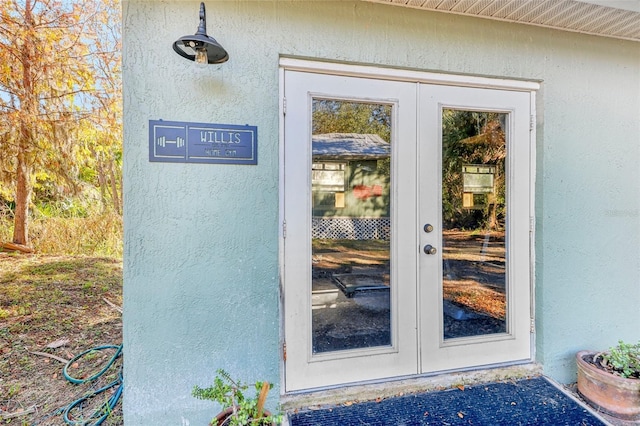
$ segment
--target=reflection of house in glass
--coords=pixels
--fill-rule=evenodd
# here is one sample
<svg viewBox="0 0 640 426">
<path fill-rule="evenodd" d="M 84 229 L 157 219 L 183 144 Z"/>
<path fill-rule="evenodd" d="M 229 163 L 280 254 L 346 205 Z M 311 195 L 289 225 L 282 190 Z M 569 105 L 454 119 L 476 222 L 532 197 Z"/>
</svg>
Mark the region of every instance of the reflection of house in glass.
<svg viewBox="0 0 640 426">
<path fill-rule="evenodd" d="M 313 164 L 312 169 L 313 228 L 313 238 L 332 239 L 389 239 L 389 220 L 390 144 L 376 134 L 342 133 L 312 135 Z"/>
<path fill-rule="evenodd" d="M 346 133 L 327 133 L 312 136 L 312 247 L 312 308 L 313 349 L 314 353 L 381 346 L 391 345 L 389 232 L 390 192 L 390 144 L 376 134 Z"/>
</svg>

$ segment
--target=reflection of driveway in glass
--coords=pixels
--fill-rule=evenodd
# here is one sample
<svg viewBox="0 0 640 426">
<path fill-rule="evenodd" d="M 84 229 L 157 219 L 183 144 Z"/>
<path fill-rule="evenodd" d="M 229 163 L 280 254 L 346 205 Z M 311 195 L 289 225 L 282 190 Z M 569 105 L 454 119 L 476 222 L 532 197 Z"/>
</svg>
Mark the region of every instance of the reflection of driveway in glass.
<svg viewBox="0 0 640 426">
<path fill-rule="evenodd" d="M 335 286 L 335 282 L 328 278 L 318 278 L 313 280 L 314 288 L 312 293 L 313 303 L 312 319 L 313 329 L 313 353 L 391 345 L 390 329 L 390 304 L 388 287 L 384 290 L 362 290 L 354 291 L 350 298 Z"/>
<path fill-rule="evenodd" d="M 312 270 L 312 306 L 313 348 L 314 352 L 322 352 L 390 345 L 391 340 L 390 331 L 389 252 L 389 242 L 385 240 L 339 240 L 319 239 L 313 241 Z"/>
<path fill-rule="evenodd" d="M 390 345 L 390 282 L 388 250 L 366 250 L 371 243 L 365 240 L 344 242 L 324 240 L 322 249 L 314 250 L 312 290 L 313 353 Z M 492 233 L 488 236 L 466 231 L 446 231 L 443 236 L 443 320 L 444 338 L 450 338 L 502 333 L 506 331 L 505 264 L 504 233 Z"/>
<path fill-rule="evenodd" d="M 479 262 L 467 259 L 455 259 L 449 260 L 445 258 L 443 264 L 444 281 L 471 281 L 477 284 L 492 288 L 504 294 L 505 284 L 505 270 L 504 261 L 500 264 L 492 262 Z"/>
<path fill-rule="evenodd" d="M 443 287 L 444 337 L 449 338 L 501 333 L 506 331 L 506 298 L 505 293 L 506 277 L 504 232 L 450 231 L 443 232 Z"/>
</svg>

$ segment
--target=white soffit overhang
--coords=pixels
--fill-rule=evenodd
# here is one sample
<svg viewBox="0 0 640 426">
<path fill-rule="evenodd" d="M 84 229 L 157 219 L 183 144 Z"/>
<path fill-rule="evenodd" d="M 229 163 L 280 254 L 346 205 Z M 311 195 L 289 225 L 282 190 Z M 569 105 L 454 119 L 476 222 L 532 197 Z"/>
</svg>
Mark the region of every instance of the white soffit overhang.
<svg viewBox="0 0 640 426">
<path fill-rule="evenodd" d="M 600 36 L 610 37 L 635 41 L 640 41 L 640 0 L 602 0 L 598 1 L 592 0 L 362 0 L 371 2 L 389 4 L 417 9 L 437 11 L 504 21 L 545 27 Z"/>
</svg>

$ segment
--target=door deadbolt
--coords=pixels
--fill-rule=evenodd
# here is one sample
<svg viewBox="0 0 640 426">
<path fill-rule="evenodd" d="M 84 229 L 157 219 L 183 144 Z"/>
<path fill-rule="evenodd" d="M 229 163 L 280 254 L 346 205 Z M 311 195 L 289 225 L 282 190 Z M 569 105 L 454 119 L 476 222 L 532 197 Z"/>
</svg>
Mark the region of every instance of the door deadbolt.
<svg viewBox="0 0 640 426">
<path fill-rule="evenodd" d="M 431 245 L 428 244 L 424 246 L 424 252 L 429 255 L 433 255 L 437 253 L 437 249 Z"/>
<path fill-rule="evenodd" d="M 424 228 L 424 232 L 428 233 L 432 232 L 434 228 L 433 227 L 431 224 L 425 224 L 423 230 Z"/>
</svg>

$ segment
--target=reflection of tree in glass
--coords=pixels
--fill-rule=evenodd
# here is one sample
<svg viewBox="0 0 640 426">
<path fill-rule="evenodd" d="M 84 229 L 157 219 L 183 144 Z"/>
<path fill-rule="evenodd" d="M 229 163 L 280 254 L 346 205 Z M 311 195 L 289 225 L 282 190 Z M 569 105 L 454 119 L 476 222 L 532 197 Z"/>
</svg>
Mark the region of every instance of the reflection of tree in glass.
<svg viewBox="0 0 640 426">
<path fill-rule="evenodd" d="M 386 105 L 352 102 L 333 100 L 314 99 L 313 104 L 313 125 L 312 134 L 337 133 L 348 133 L 377 134 L 385 141 L 390 142 L 391 119 L 391 105 Z"/>
<path fill-rule="evenodd" d="M 312 107 L 313 114 L 312 125 L 312 134 L 341 133 L 375 134 L 379 136 L 385 141 L 391 143 L 391 105 L 366 103 L 324 99 L 314 99 Z M 390 176 L 390 158 L 377 161 L 379 174 Z"/>
<path fill-rule="evenodd" d="M 504 128 L 506 115 L 501 113 L 464 111 L 445 109 L 442 117 L 443 133 L 443 227 L 448 228 L 464 228 L 473 229 L 484 228 L 494 230 L 503 228 L 505 212 L 505 167 L 506 149 Z M 466 164 L 481 164 L 494 165 L 496 169 L 494 179 L 494 193 L 489 195 L 494 198 L 481 209 L 474 210 L 464 209 L 462 205 L 463 195 L 463 182 L 462 167 Z"/>
</svg>

